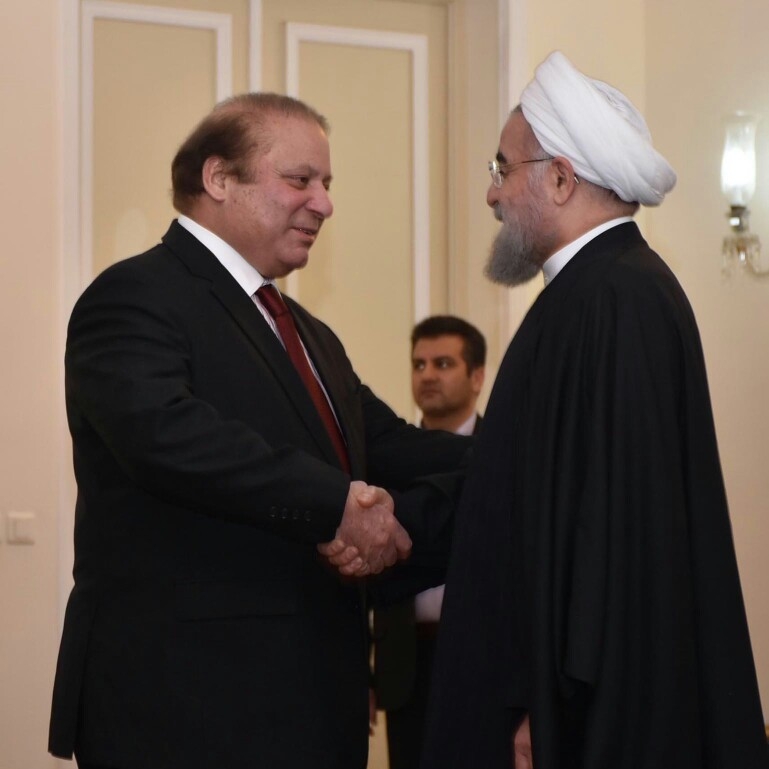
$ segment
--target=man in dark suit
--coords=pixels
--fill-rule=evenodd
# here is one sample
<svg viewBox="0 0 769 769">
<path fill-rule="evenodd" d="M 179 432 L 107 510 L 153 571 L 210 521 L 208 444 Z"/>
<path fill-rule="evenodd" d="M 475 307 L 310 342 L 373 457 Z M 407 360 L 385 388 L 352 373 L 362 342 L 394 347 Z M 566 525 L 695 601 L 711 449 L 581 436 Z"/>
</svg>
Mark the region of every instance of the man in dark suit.
<svg viewBox="0 0 769 769">
<path fill-rule="evenodd" d="M 386 712 L 386 726 L 390 769 L 418 769 L 434 653 L 444 587 L 440 585 L 419 593 L 416 597 L 391 606 L 374 609 L 374 671 L 376 706 Z M 443 430 L 462 435 L 476 434 L 483 420 L 477 412 L 477 402 L 484 380 L 486 352 L 485 339 L 479 330 L 463 319 L 455 316 L 441 315 L 426 318 L 414 327 L 411 337 L 412 394 L 422 413 L 421 427 L 428 430 Z"/>
<path fill-rule="evenodd" d="M 77 758 L 79 766 L 125 769 L 342 769 L 364 769 L 367 755 L 367 613 L 359 583 L 343 577 L 376 573 L 409 553 L 410 538 L 393 514 L 393 498 L 381 488 L 367 486 L 363 478 L 393 491 L 401 518 L 418 542 L 438 544 L 450 528 L 433 504 L 447 495 L 429 484 L 406 492 L 414 478 L 457 466 L 467 446 L 462 439 L 423 432 L 401 420 L 356 377 L 341 345 L 330 329 L 274 288 L 273 281 L 304 265 L 324 220 L 332 214 L 326 119 L 300 101 L 272 94 L 249 94 L 220 104 L 183 143 L 172 164 L 174 203 L 180 214 L 157 247 L 102 272 L 78 301 L 69 324 L 66 357 L 66 395 L 78 489 L 75 534 L 75 584 L 67 609 L 54 690 L 49 748 L 54 755 Z M 418 513 L 430 501 L 430 520 Z"/>
</svg>

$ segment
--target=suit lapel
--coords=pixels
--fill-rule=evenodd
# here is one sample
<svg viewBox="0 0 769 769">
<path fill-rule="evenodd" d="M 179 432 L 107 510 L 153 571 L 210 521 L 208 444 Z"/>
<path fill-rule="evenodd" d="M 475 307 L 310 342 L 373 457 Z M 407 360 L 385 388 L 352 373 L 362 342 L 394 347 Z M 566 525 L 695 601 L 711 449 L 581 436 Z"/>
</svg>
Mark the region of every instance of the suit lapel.
<svg viewBox="0 0 769 769">
<path fill-rule="evenodd" d="M 163 239 L 163 243 L 183 262 L 192 275 L 210 282 L 211 292 L 238 325 L 257 350 L 285 391 L 288 398 L 312 435 L 328 463 L 338 466 L 339 462 L 329 436 L 303 383 L 281 343 L 267 323 L 252 300 L 213 254 L 175 220 Z M 315 351 L 310 351 L 313 361 L 317 360 Z M 341 415 L 337 412 L 340 421 L 344 424 Z"/>
</svg>

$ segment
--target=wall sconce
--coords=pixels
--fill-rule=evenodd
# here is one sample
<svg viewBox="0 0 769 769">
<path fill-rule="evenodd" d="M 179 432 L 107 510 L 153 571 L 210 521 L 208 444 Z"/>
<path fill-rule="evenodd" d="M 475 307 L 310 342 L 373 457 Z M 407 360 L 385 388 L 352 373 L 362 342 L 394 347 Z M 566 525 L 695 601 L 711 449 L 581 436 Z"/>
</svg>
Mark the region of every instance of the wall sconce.
<svg viewBox="0 0 769 769">
<path fill-rule="evenodd" d="M 730 275 L 733 263 L 748 268 L 755 273 L 766 272 L 761 268 L 760 257 L 761 244 L 758 237 L 750 232 L 748 205 L 755 191 L 756 181 L 756 162 L 755 141 L 757 120 L 749 114 L 738 112 L 730 117 L 727 124 L 721 169 L 721 184 L 722 190 L 730 206 L 730 210 L 727 216 L 732 233 L 723 240 L 723 272 Z"/>
</svg>

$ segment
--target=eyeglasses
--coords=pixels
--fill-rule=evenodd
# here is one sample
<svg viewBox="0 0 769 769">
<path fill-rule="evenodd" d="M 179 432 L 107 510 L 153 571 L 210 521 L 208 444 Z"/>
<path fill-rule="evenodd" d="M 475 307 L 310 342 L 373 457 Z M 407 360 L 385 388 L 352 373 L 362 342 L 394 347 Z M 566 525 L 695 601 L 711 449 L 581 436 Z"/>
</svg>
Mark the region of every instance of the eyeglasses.
<svg viewBox="0 0 769 769">
<path fill-rule="evenodd" d="M 553 160 L 553 157 L 548 157 L 526 160 L 515 163 L 499 163 L 496 159 L 488 162 L 488 167 L 491 177 L 493 185 L 497 188 L 501 188 L 505 177 L 517 167 L 526 164 Z"/>
</svg>

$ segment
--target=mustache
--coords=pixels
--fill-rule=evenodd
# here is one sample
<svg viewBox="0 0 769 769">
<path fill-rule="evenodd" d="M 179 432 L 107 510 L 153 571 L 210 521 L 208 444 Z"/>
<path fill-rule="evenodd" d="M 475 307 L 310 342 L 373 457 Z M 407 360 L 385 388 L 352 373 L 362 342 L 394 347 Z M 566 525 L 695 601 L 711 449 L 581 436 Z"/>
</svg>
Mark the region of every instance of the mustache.
<svg viewBox="0 0 769 769">
<path fill-rule="evenodd" d="M 502 210 L 500 205 L 497 201 L 493 206 L 494 217 L 497 221 L 502 222 L 504 221 Z"/>
</svg>

